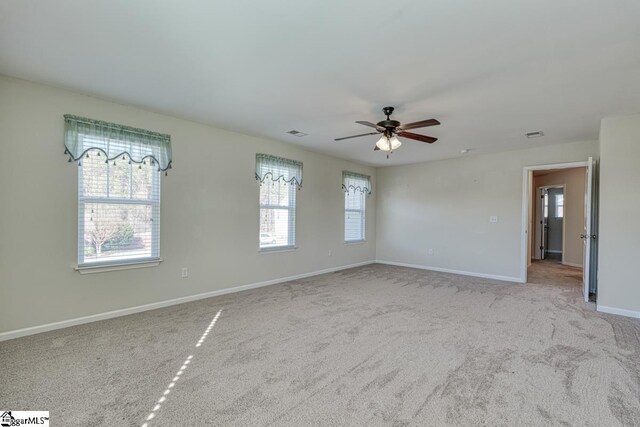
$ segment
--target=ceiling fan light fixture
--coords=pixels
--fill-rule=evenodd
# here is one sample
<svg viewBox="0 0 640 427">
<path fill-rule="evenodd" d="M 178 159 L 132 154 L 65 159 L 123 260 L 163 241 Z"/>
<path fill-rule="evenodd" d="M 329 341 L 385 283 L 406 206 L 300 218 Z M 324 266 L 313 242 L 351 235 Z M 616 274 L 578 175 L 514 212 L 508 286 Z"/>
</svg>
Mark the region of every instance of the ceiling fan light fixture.
<svg viewBox="0 0 640 427">
<path fill-rule="evenodd" d="M 388 152 L 394 151 L 402 145 L 402 143 L 395 135 L 390 138 L 386 135 L 382 135 L 376 144 L 376 145 L 380 150 Z"/>
<path fill-rule="evenodd" d="M 383 135 L 377 142 L 376 145 L 380 150 L 385 151 L 391 151 L 391 145 L 389 139 L 385 136 L 387 135 Z"/>
<path fill-rule="evenodd" d="M 397 149 L 398 148 L 402 145 L 402 142 L 395 136 L 393 136 L 389 141 L 391 148 L 392 151 Z"/>
</svg>

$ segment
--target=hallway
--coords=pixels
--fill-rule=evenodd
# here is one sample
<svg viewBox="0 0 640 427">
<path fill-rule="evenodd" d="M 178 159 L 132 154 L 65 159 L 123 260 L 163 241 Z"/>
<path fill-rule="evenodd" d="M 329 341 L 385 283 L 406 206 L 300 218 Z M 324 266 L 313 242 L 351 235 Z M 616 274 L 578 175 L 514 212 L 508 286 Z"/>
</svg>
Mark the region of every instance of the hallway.
<svg viewBox="0 0 640 427">
<path fill-rule="evenodd" d="M 563 265 L 559 262 L 554 260 L 532 260 L 532 264 L 528 269 L 528 283 L 533 284 L 539 284 L 561 286 L 569 288 L 575 288 L 577 292 L 581 292 L 582 286 L 582 277 L 583 273 L 582 268 L 574 267 Z"/>
</svg>

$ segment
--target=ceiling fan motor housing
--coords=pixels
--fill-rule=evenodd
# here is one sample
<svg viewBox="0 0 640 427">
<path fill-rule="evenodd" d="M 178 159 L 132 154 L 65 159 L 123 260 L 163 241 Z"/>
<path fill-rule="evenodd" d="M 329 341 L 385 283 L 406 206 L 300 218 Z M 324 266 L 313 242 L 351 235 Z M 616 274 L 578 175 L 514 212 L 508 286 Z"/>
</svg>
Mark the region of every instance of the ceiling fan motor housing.
<svg viewBox="0 0 640 427">
<path fill-rule="evenodd" d="M 387 106 L 382 109 L 383 113 L 387 116 L 387 119 L 379 122 L 377 124 L 378 126 L 386 128 L 388 131 L 392 131 L 396 129 L 401 124 L 400 122 L 395 120 L 391 120 L 389 116 L 393 113 L 394 109 L 394 107 Z"/>
<path fill-rule="evenodd" d="M 395 120 L 388 119 L 377 123 L 377 125 L 383 127 L 387 129 L 392 130 L 400 126 L 400 122 Z"/>
</svg>

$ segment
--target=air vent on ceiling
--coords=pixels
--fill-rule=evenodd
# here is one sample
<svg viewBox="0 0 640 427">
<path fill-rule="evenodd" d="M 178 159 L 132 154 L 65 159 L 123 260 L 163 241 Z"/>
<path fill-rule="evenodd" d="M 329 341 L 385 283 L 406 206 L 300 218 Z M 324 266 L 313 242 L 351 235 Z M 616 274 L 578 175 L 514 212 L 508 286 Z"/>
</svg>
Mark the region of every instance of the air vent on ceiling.
<svg viewBox="0 0 640 427">
<path fill-rule="evenodd" d="M 539 130 L 540 131 L 534 131 L 525 133 L 525 136 L 528 138 L 536 138 L 544 136 L 544 135 L 543 131 Z"/>
<path fill-rule="evenodd" d="M 308 134 L 295 130 L 291 130 L 287 132 L 286 133 L 299 137 L 303 137 L 308 135 Z"/>
</svg>

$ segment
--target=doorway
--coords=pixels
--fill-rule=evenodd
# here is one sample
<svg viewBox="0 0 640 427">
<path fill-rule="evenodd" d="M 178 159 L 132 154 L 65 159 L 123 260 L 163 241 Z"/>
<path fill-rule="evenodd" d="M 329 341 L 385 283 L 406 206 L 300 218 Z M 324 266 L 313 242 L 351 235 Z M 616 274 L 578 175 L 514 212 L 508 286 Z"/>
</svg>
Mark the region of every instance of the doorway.
<svg viewBox="0 0 640 427">
<path fill-rule="evenodd" d="M 595 256 L 595 212 L 593 176 L 594 163 L 591 158 L 585 162 L 532 166 L 524 167 L 523 198 L 521 281 L 528 284 L 529 273 L 533 281 L 544 277 L 545 283 L 570 283 L 583 294 L 584 300 L 595 299 L 597 291 Z"/>
</svg>

